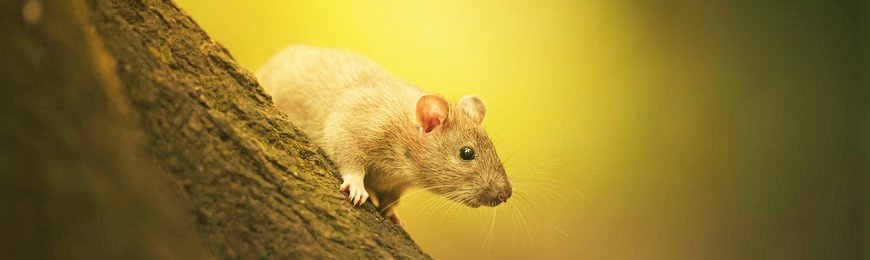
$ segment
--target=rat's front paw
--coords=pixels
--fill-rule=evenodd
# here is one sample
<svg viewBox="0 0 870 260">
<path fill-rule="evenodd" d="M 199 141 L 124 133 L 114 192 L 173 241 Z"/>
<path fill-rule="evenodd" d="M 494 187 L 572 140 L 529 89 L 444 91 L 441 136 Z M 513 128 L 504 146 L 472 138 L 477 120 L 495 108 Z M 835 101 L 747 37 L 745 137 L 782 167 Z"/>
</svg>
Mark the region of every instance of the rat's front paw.
<svg viewBox="0 0 870 260">
<path fill-rule="evenodd" d="M 358 176 L 353 174 L 348 174 L 343 177 L 343 182 L 340 186 L 340 191 L 349 191 L 349 200 L 356 206 L 362 205 L 368 199 L 369 195 L 364 186 L 364 181 L 362 176 Z"/>
<path fill-rule="evenodd" d="M 385 217 L 385 218 L 398 226 L 404 226 L 404 222 L 399 219 L 395 212 L 389 212 Z"/>
</svg>

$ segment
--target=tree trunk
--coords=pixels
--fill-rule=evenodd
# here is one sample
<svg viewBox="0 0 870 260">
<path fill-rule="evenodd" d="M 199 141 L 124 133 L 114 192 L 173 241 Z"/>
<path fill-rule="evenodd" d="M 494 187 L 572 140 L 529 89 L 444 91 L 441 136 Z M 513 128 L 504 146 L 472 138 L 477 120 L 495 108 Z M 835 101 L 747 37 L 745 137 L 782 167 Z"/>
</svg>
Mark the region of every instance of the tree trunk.
<svg viewBox="0 0 870 260">
<path fill-rule="evenodd" d="M 0 69 L 2 73 L 0 148 L 0 224 L 0 259 L 38 258 L 247 258 L 429 258 L 402 229 L 381 218 L 370 203 L 354 209 L 339 190 L 339 173 L 321 151 L 275 107 L 250 72 L 238 66 L 226 49 L 208 37 L 192 19 L 168 0 L 72 0 L 17 0 L 0 2 L 3 38 L 0 42 Z"/>
</svg>

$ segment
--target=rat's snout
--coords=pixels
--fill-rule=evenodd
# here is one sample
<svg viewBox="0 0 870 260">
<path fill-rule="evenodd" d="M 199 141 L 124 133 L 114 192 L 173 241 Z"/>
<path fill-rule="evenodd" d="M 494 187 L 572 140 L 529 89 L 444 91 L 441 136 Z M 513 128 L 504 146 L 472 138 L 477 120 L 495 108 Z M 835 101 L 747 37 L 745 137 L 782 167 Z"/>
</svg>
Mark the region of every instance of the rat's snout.
<svg viewBox="0 0 870 260">
<path fill-rule="evenodd" d="M 509 195 L 505 195 L 505 193 L 500 191 L 497 195 L 498 200 L 502 203 L 506 202 L 507 199 Z"/>
<path fill-rule="evenodd" d="M 507 187 L 507 188 L 503 190 L 498 192 L 497 195 L 498 200 L 503 203 L 507 201 L 507 199 L 511 197 L 512 195 L 512 189 L 511 187 Z"/>
<path fill-rule="evenodd" d="M 489 206 L 495 206 L 499 204 L 504 203 L 512 196 L 512 189 L 509 184 L 505 185 L 493 184 L 488 187 L 485 198 L 488 203 L 483 203 Z"/>
</svg>

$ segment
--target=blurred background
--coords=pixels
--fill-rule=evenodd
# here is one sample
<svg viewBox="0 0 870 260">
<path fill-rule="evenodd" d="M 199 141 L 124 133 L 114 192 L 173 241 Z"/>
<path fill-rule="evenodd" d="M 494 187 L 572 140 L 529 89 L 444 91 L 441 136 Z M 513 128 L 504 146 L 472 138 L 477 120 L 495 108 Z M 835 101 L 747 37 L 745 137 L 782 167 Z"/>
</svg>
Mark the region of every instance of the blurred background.
<svg viewBox="0 0 870 260">
<path fill-rule="evenodd" d="M 870 180 L 866 166 L 870 136 L 868 113 L 868 7 L 866 3 L 734 1 L 702 1 L 439 1 L 430 3 L 405 1 L 234 1 L 176 0 L 210 35 L 227 47 L 240 64 L 254 71 L 280 49 L 291 44 L 347 49 L 369 56 L 398 77 L 454 100 L 472 92 L 484 98 L 489 110 L 484 124 L 494 141 L 518 192 L 510 202 L 496 208 L 469 209 L 421 192 L 405 198 L 397 210 L 414 240 L 436 259 L 528 259 L 532 258 L 645 259 L 831 259 L 870 258 Z"/>
</svg>

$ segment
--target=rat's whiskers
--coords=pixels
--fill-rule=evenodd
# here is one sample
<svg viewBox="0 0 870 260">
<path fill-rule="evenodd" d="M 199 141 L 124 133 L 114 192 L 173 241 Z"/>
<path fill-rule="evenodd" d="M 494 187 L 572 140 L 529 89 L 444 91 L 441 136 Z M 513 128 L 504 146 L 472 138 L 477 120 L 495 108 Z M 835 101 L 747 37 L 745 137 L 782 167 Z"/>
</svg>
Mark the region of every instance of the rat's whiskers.
<svg viewBox="0 0 870 260">
<path fill-rule="evenodd" d="M 521 234 L 524 233 L 523 238 L 530 238 L 532 234 L 527 221 L 521 210 L 514 204 L 512 203 L 506 203 L 507 206 L 512 209 L 516 217 L 518 217 L 519 222 L 520 226 L 519 231 Z M 535 242 L 529 239 L 524 239 L 527 240 L 522 242 L 534 243 L 532 242 Z M 519 243 L 522 245 L 528 245 L 525 243 Z"/>
<path fill-rule="evenodd" d="M 398 199 L 396 201 L 392 202 L 386 206 L 380 208 L 386 209 L 391 207 L 395 205 L 402 200 L 420 192 L 430 190 L 441 188 L 446 188 L 455 187 L 458 185 L 437 185 L 439 186 L 434 186 L 420 189 L 407 194 L 402 196 Z M 380 213 L 384 213 L 382 209 Z"/>
<path fill-rule="evenodd" d="M 491 238 L 493 237 L 495 229 L 496 218 L 497 214 L 497 208 L 493 208 L 492 212 L 493 212 L 491 219 L 490 224 L 487 229 L 484 233 L 484 237 L 481 250 L 482 249 L 486 250 L 491 249 Z"/>
</svg>

